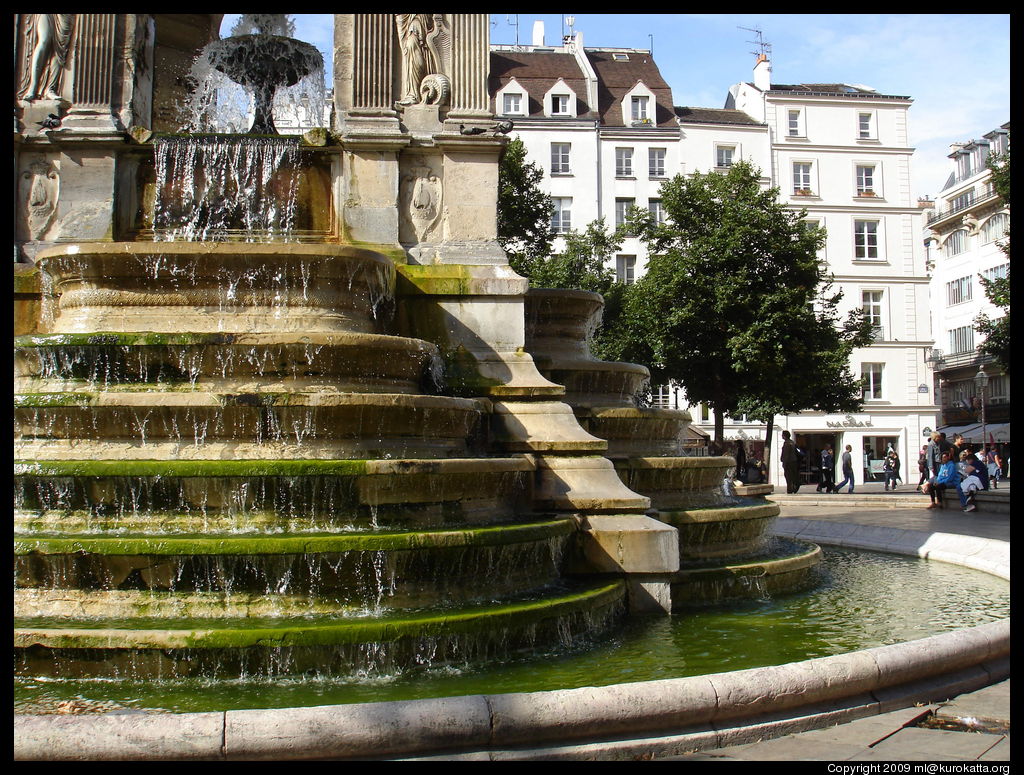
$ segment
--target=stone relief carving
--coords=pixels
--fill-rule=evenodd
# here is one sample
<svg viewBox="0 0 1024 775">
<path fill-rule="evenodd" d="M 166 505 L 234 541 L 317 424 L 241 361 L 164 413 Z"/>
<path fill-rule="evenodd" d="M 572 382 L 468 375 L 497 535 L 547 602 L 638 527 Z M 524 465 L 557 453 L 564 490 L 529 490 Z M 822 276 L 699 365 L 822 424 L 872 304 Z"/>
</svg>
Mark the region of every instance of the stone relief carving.
<svg viewBox="0 0 1024 775">
<path fill-rule="evenodd" d="M 54 165 L 45 159 L 39 157 L 27 163 L 19 179 L 19 196 L 21 223 L 24 236 L 31 241 L 43 240 L 53 223 L 56 214 L 59 191 L 59 175 Z"/>
<path fill-rule="evenodd" d="M 403 214 L 406 222 L 417 242 L 424 242 L 431 233 L 441 214 L 441 197 L 442 191 L 440 178 L 431 168 L 427 161 L 417 161 L 402 178 Z"/>
<path fill-rule="evenodd" d="M 401 96 L 396 105 L 403 106 L 418 104 L 443 104 L 449 100 L 451 91 L 450 84 L 452 41 L 451 29 L 444 14 L 395 14 L 402 59 Z"/>
<path fill-rule="evenodd" d="M 61 82 L 73 30 L 75 14 L 63 13 L 28 14 L 24 32 L 27 41 L 25 63 L 18 94 L 21 101 L 29 102 L 41 99 L 54 100 L 60 99 Z"/>
</svg>

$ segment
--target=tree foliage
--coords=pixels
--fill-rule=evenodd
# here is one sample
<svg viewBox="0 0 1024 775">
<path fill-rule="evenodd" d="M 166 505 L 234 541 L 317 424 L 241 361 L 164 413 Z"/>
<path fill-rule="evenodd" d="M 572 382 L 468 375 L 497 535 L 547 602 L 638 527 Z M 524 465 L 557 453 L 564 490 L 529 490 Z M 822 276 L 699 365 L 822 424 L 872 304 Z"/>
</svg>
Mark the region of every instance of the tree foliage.
<svg viewBox="0 0 1024 775">
<path fill-rule="evenodd" d="M 610 230 L 602 217 L 590 223 L 583 232 L 571 231 L 564 235 L 565 250 L 542 261 L 535 262 L 528 276 L 532 286 L 541 287 L 585 290 L 606 294 L 614 283 L 615 275 L 609 264 L 609 260 L 614 253 L 621 248 L 623 237 L 622 230 Z"/>
<path fill-rule="evenodd" d="M 622 314 L 602 339 L 602 355 L 647 364 L 655 382 L 683 385 L 689 401 L 708 403 L 716 412 L 715 439 L 723 442 L 723 417 L 745 408 L 765 420 L 776 413 L 806 410 L 852 411 L 860 407 L 861 382 L 848 371 L 852 349 L 870 342 L 870 328 L 858 309 L 841 322 L 837 308 L 842 294 L 832 292 L 818 255 L 825 233 L 802 222 L 805 213 L 789 210 L 778 202 L 778 189 L 762 190 L 759 170 L 742 161 L 723 174 L 679 175 L 662 185 L 660 195 L 667 219 L 662 225 L 636 210 L 631 225 L 651 250 L 646 274 L 625 294 Z"/>
<path fill-rule="evenodd" d="M 507 254 L 512 269 L 522 275 L 529 277 L 535 265 L 545 260 L 551 252 L 553 236 L 551 232 L 551 199 L 539 188 L 544 174 L 536 164 L 527 161 L 525 145 L 517 138 L 510 141 L 503 153 L 499 166 L 499 186 L 497 206 L 497 241 Z"/>
</svg>

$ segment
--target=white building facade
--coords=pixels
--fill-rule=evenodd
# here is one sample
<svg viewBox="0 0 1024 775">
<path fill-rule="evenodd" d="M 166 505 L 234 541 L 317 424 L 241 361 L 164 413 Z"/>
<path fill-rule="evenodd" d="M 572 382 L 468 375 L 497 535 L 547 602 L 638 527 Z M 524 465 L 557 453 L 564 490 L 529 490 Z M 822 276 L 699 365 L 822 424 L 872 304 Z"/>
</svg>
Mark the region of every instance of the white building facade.
<svg viewBox="0 0 1024 775">
<path fill-rule="evenodd" d="M 658 211 L 660 185 L 681 170 L 680 133 L 673 111 L 671 93 L 647 49 L 584 48 L 581 33 L 566 37 L 559 46 L 544 46 L 543 27 L 536 27 L 532 45 L 491 45 L 490 91 L 496 115 L 514 122 L 513 136 L 523 140 L 528 160 L 544 170 L 543 190 L 553 199 L 552 228 L 556 235 L 574 229 L 580 231 L 601 217 L 608 228 L 618 225 L 632 206 Z M 620 282 L 632 282 L 644 272 L 647 252 L 637 238 L 627 237 L 615 259 L 616 276 Z M 563 250 L 564 244 L 556 238 L 555 251 Z"/>
<path fill-rule="evenodd" d="M 762 55 L 755 66 L 753 81 L 732 86 L 725 107 L 738 109 L 767 124 L 771 147 L 771 177 L 786 204 L 807 210 L 806 220 L 825 228 L 828 236 L 821 256 L 834 278 L 834 287 L 843 292 L 842 312 L 861 306 L 876 326 L 875 342 L 852 353 L 851 372 L 865 380 L 863 409 L 853 416 L 806 412 L 776 418 L 776 432 L 770 452 L 773 484 L 783 484 L 780 464 L 781 430 L 790 430 L 799 447 L 805 451 L 804 484 L 816 482 L 820 451 L 828 443 L 838 455 L 849 444 L 853 449 L 855 482 L 880 481 L 881 459 L 890 447 L 900 454 L 903 483 L 917 485 L 917 455 L 937 421 L 928 357 L 933 341 L 929 316 L 929 280 L 919 236 L 922 214 L 911 194 L 908 116 L 911 98 L 880 94 L 867 87 L 842 84 L 771 84 L 770 62 Z"/>
<path fill-rule="evenodd" d="M 928 357 L 932 344 L 925 252 L 921 240 L 921 212 L 911 194 L 907 115 L 911 99 L 840 84 L 772 85 L 768 59 L 759 57 L 752 82 L 733 86 L 723 109 L 677 107 L 648 50 L 584 48 L 581 35 L 568 36 L 560 46 L 545 46 L 536 34 L 532 46 L 492 46 L 490 90 L 496 114 L 514 120 L 513 134 L 523 140 L 529 159 L 545 170 L 543 189 L 554 199 L 553 231 L 581 230 L 601 216 L 612 227 L 632 205 L 658 212 L 660 184 L 676 174 L 725 170 L 743 158 L 762 170 L 764 186 L 778 186 L 784 203 L 807 210 L 807 220 L 824 227 L 828 236 L 822 255 L 847 308 L 863 307 L 877 324 L 877 341 L 853 355 L 850 371 L 867 379 L 863 411 L 849 417 L 810 412 L 777 418 L 771 455 L 773 484 L 781 484 L 780 430 L 789 429 L 806 452 L 805 481 L 815 481 L 819 473 L 811 463 L 826 443 L 838 452 L 848 443 L 854 448 L 856 482 L 879 479 L 881 457 L 891 446 L 901 457 L 903 482 L 916 481 L 916 459 L 926 431 L 937 425 Z M 726 440 L 744 442 L 750 458 L 764 455 L 765 426 L 742 418 L 725 418 Z M 647 253 L 638 239 L 628 237 L 615 260 L 616 279 L 628 283 L 643 275 Z M 688 408 L 677 390 L 654 386 L 654 401 L 663 407 Z M 695 426 L 710 434 L 715 418 L 705 406 L 690 406 Z"/>
<path fill-rule="evenodd" d="M 1006 153 L 1009 148 L 1009 122 L 976 140 L 954 144 L 949 155 L 953 169 L 943 189 L 936 198 L 934 209 L 926 213 L 925 242 L 931 274 L 932 321 L 935 343 L 932 362 L 935 368 L 935 388 L 942 415 L 939 429 L 950 435 L 960 433 L 974 443 L 982 442 L 982 418 L 985 422 L 983 442 L 1004 445 L 1010 441 L 1010 377 L 992 359 L 976 352 L 983 339 L 975 329 L 977 316 L 984 314 L 995 320 L 1003 312 L 987 299 L 981 280 L 1008 276 L 1010 257 L 999 247 L 1006 241 L 1010 223 L 1009 209 L 996 194 L 986 162 L 989 155 Z M 982 397 L 974 379 L 982 368 L 989 380 Z M 984 397 L 984 419 L 980 407 Z"/>
</svg>

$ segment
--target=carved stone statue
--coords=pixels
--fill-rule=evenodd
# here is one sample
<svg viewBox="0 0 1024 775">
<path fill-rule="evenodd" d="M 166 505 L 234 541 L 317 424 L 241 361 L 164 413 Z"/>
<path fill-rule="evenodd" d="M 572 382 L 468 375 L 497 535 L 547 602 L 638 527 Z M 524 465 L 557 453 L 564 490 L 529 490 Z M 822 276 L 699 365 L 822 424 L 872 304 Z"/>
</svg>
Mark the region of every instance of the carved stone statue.
<svg viewBox="0 0 1024 775">
<path fill-rule="evenodd" d="M 401 96 L 396 104 L 404 106 L 422 103 L 433 104 L 442 104 L 450 98 L 451 30 L 443 14 L 396 14 L 396 24 L 401 47 L 402 65 Z"/>
<path fill-rule="evenodd" d="M 52 224 L 56 213 L 59 188 L 59 178 L 56 170 L 52 163 L 40 158 L 29 162 L 22 173 L 19 183 L 19 200 L 22 209 L 20 215 L 23 233 L 29 240 L 43 240 Z"/>
<path fill-rule="evenodd" d="M 42 99 L 60 99 L 60 86 L 71 38 L 75 14 L 65 13 L 27 14 L 25 33 L 31 47 L 27 49 L 27 63 L 19 89 L 19 99 L 26 101 Z"/>
</svg>

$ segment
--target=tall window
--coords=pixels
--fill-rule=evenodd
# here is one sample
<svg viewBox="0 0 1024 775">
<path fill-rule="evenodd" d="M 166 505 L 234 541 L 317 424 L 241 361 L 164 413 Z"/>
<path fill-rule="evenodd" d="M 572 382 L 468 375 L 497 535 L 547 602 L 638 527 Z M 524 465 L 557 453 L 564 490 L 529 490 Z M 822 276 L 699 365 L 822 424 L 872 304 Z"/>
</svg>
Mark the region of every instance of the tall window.
<svg viewBox="0 0 1024 775">
<path fill-rule="evenodd" d="M 732 166 L 734 162 L 735 150 L 735 146 L 720 145 L 716 147 L 716 167 L 723 168 L 727 168 Z"/>
<path fill-rule="evenodd" d="M 503 95 L 503 114 L 522 114 L 522 95 L 518 93 L 507 93 Z"/>
<path fill-rule="evenodd" d="M 812 179 L 812 164 L 809 162 L 793 162 L 793 186 L 794 194 L 803 195 L 809 195 L 813 192 L 811 183 Z"/>
<path fill-rule="evenodd" d="M 570 173 L 570 154 L 571 144 L 567 143 L 551 143 L 551 175 L 564 175 Z"/>
<path fill-rule="evenodd" d="M 858 139 L 875 139 L 875 134 L 874 117 L 872 113 L 858 113 Z"/>
<path fill-rule="evenodd" d="M 1009 217 L 1004 213 L 997 213 L 987 220 L 982 228 L 982 244 L 986 244 L 1006 237 L 1006 233 L 1009 228 Z"/>
<path fill-rule="evenodd" d="M 616 177 L 633 177 L 633 148 L 627 148 L 621 147 L 615 149 L 616 169 Z"/>
<path fill-rule="evenodd" d="M 668 385 L 657 385 L 652 388 L 652 395 L 651 402 L 652 406 L 656 408 L 669 409 L 678 408 L 675 399 L 675 391 Z"/>
<path fill-rule="evenodd" d="M 875 165 L 856 165 L 857 192 L 858 196 L 873 196 L 875 193 Z"/>
<path fill-rule="evenodd" d="M 635 199 L 631 198 L 616 198 L 615 203 L 615 226 L 617 228 L 626 224 L 628 217 L 629 210 L 635 206 Z"/>
<path fill-rule="evenodd" d="M 960 254 L 966 251 L 967 245 L 967 231 L 960 229 L 949 235 L 943 246 L 946 256 L 952 256 Z"/>
<path fill-rule="evenodd" d="M 660 178 L 665 177 L 665 171 L 666 149 L 662 148 L 649 148 L 649 177 L 654 178 Z"/>
<path fill-rule="evenodd" d="M 876 259 L 880 258 L 878 232 L 878 221 L 854 220 L 855 259 Z"/>
<path fill-rule="evenodd" d="M 800 137 L 804 135 L 802 118 L 802 114 L 800 110 L 791 109 L 787 111 L 787 135 L 793 137 Z"/>
<path fill-rule="evenodd" d="M 645 96 L 633 96 L 631 99 L 631 116 L 633 122 L 650 122 L 649 107 L 649 97 Z"/>
<path fill-rule="evenodd" d="M 973 189 L 954 198 L 951 202 L 951 209 L 955 211 L 963 209 L 970 206 L 974 200 L 974 192 Z"/>
<path fill-rule="evenodd" d="M 635 280 L 635 269 L 636 259 L 635 255 L 616 255 L 616 281 L 625 284 L 633 284 Z"/>
<path fill-rule="evenodd" d="M 950 306 L 963 303 L 972 300 L 972 276 L 968 275 L 946 283 L 947 305 Z"/>
<path fill-rule="evenodd" d="M 664 224 L 666 219 L 665 212 L 661 199 L 648 199 L 648 210 L 655 223 L 659 225 Z"/>
<path fill-rule="evenodd" d="M 551 231 L 556 234 L 561 234 L 566 233 L 571 230 L 571 212 L 572 198 L 561 197 L 553 197 L 551 200 L 552 204 Z"/>
<path fill-rule="evenodd" d="M 883 318 L 883 306 L 884 292 L 880 290 L 866 290 L 862 292 L 862 308 L 864 312 L 865 318 L 873 326 L 873 333 L 876 339 L 880 339 L 884 338 Z"/>
<path fill-rule="evenodd" d="M 881 399 L 883 396 L 883 376 L 884 364 L 878 363 L 863 363 L 861 367 L 861 376 L 863 383 L 862 396 L 864 400 Z"/>
<path fill-rule="evenodd" d="M 972 326 L 962 326 L 949 331 L 950 354 L 968 353 L 974 350 L 974 330 Z"/>
<path fill-rule="evenodd" d="M 553 94 L 551 97 L 551 111 L 552 115 L 569 115 L 569 110 L 570 99 L 569 95 L 563 94 Z"/>
<path fill-rule="evenodd" d="M 982 276 L 989 281 L 1006 278 L 1009 273 L 1009 263 L 1005 263 L 983 271 Z"/>
</svg>

